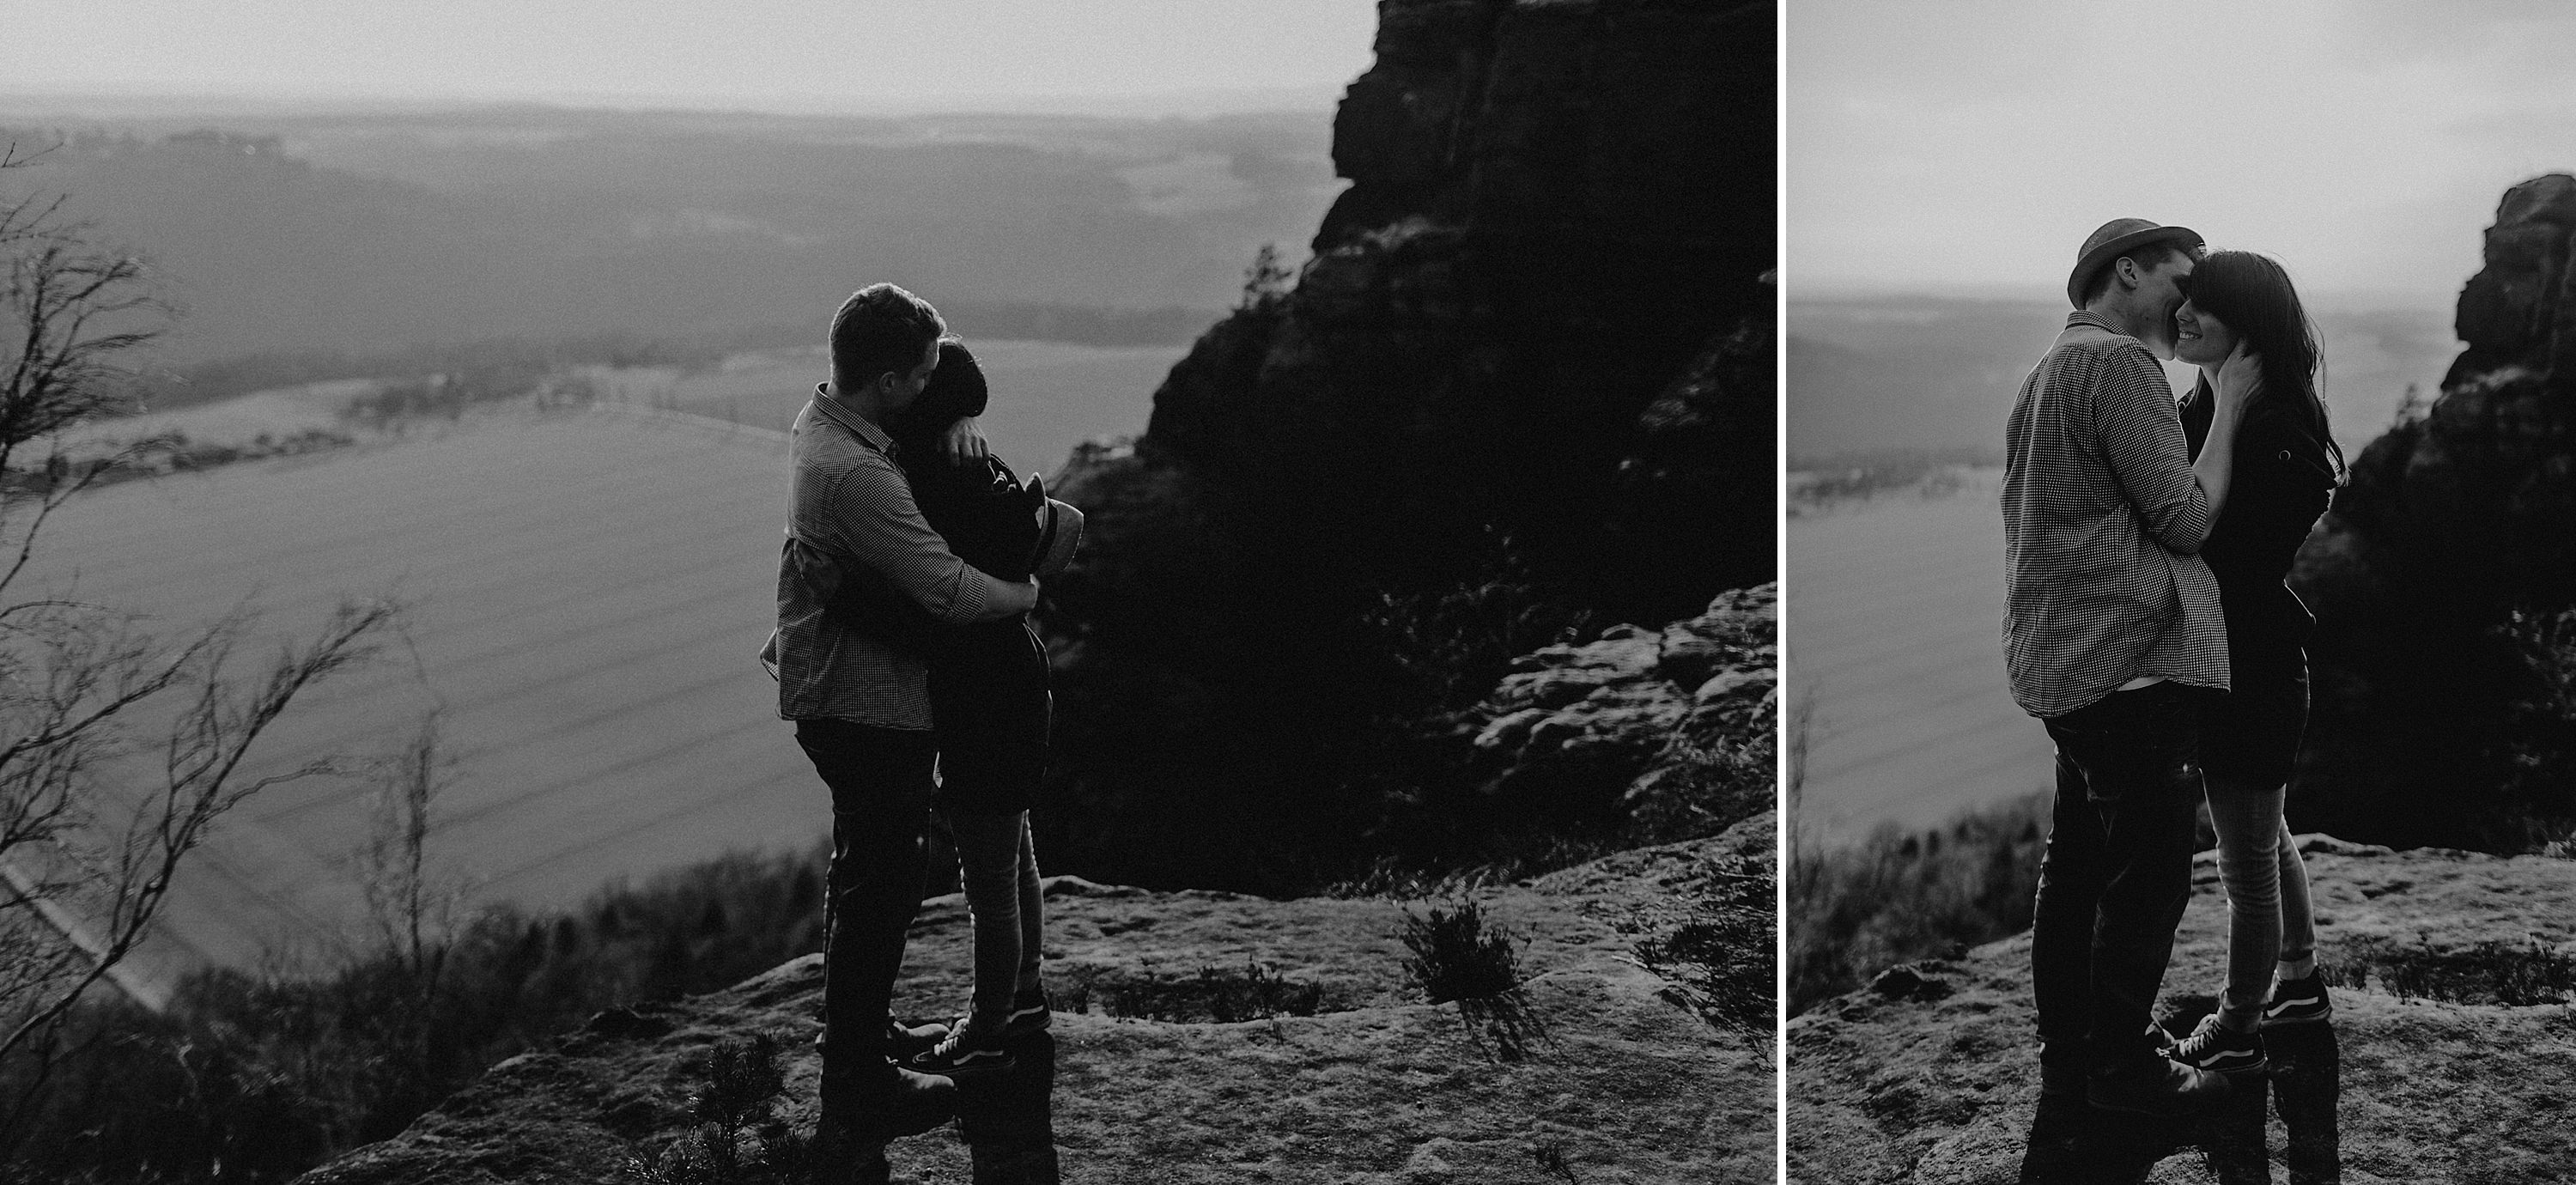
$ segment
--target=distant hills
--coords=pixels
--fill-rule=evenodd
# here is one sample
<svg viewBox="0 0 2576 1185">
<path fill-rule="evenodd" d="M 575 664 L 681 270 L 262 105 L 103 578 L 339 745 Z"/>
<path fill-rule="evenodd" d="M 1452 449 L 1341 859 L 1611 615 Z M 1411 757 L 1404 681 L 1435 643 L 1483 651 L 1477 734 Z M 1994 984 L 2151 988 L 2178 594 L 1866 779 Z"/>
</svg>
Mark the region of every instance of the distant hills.
<svg viewBox="0 0 2576 1185">
<path fill-rule="evenodd" d="M 188 314 L 167 347 L 175 360 L 293 349 L 376 350 L 424 343 L 623 332 L 673 335 L 821 321 L 835 298 L 864 282 L 891 278 L 938 301 L 1217 311 L 1232 302 L 1257 247 L 1276 242 L 1295 259 L 1339 188 L 1329 157 L 1329 118 L 1323 111 L 1186 120 L 989 115 L 884 119 L 696 112 L 628 112 L 506 106 L 455 110 L 231 113 L 215 128 L 172 116 L 76 126 L 0 127 L 21 145 L 61 142 L 39 167 L 7 178 L 12 193 L 34 187 L 71 194 L 70 211 L 154 259 Z"/>
<path fill-rule="evenodd" d="M 1899 451 L 1948 452 L 2000 461 L 2003 425 L 2021 381 L 2063 324 L 2068 308 L 2060 301 L 1884 295 L 1789 302 L 1788 447 L 1792 467 L 1808 467 Z M 2353 454 L 2389 425 L 2410 383 L 2430 399 L 2459 347 L 2451 332 L 2451 311 L 2439 303 L 2345 307 L 2320 298 L 2312 303 L 2328 368 L 2326 393 L 2339 442 Z M 2168 367 L 2178 386 L 2188 381 L 2188 367 Z"/>
</svg>

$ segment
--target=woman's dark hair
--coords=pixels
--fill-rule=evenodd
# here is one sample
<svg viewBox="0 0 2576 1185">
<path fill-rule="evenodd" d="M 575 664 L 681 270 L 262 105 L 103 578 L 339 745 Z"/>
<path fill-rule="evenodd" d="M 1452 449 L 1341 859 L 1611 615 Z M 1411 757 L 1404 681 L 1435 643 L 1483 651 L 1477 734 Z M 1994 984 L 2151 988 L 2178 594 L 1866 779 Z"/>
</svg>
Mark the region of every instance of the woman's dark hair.
<svg viewBox="0 0 2576 1185">
<path fill-rule="evenodd" d="M 950 336 L 939 340 L 939 361 L 917 398 L 893 419 L 890 433 L 900 441 L 932 438 L 963 417 L 981 415 L 988 401 L 988 383 L 977 359 L 962 341 Z"/>
<path fill-rule="evenodd" d="M 2346 474 L 2345 458 L 2333 439 L 2320 389 L 2323 364 L 2314 323 L 2309 319 L 2285 269 L 2274 259 L 2250 251 L 2216 251 L 2201 259 L 2181 285 L 2190 302 L 2238 334 L 2246 348 L 2257 356 L 2262 380 L 2257 406 L 2271 404 L 2308 435 L 2320 461 L 2329 463 L 2339 483 Z"/>
</svg>

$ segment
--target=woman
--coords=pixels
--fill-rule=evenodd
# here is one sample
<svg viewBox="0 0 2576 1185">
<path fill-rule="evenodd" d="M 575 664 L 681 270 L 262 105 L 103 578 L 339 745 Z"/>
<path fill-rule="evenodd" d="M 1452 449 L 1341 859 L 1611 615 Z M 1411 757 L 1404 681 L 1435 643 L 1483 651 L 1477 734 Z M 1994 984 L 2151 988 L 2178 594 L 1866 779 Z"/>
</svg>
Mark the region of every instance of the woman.
<svg viewBox="0 0 2576 1185">
<path fill-rule="evenodd" d="M 974 934 L 974 984 L 970 1007 L 954 1027 L 907 1030 L 907 1037 L 930 1046 L 909 1063 L 916 1071 L 954 1076 L 1008 1069 L 1013 1040 L 1049 1027 L 1049 1001 L 1040 978 L 1042 904 L 1028 816 L 1043 778 L 1051 711 L 1048 660 L 1024 614 L 968 626 L 938 626 L 905 597 L 856 578 L 841 605 L 881 639 L 926 663 L 939 754 L 940 791 L 935 804 L 955 843 Z M 918 507 L 956 556 L 1005 582 L 1046 576 L 1069 555 L 1072 536 L 1052 537 L 1047 524 L 1070 507 L 1052 506 L 1035 478 L 1023 484 L 986 447 L 975 421 L 987 406 L 988 384 L 978 361 L 961 341 L 942 339 L 936 368 L 916 399 L 886 424 Z"/>
<path fill-rule="evenodd" d="M 2314 965 L 2315 931 L 2304 865 L 2282 816 L 2286 790 L 2307 714 L 2308 684 L 2303 644 L 2315 622 L 2283 580 L 2298 548 L 2344 478 L 2344 460 L 2330 433 L 2317 381 L 2321 366 L 2315 331 L 2280 263 L 2249 252 L 2221 251 L 2202 259 L 2183 286 L 2187 299 L 2176 314 L 2176 357 L 2201 367 L 2201 378 L 2180 409 L 2192 453 L 2197 458 L 2213 416 L 2212 377 L 2239 350 L 2253 357 L 2260 375 L 2238 428 L 2229 492 L 2218 521 L 2200 551 L 2220 585 L 2229 645 L 2232 690 L 2204 720 L 2201 761 L 2230 912 L 2228 980 L 2220 1008 L 2171 1051 L 2175 1059 L 2205 1070 L 2240 1073 L 2266 1068 L 2262 1027 L 2326 1021 L 2332 1009 Z"/>
</svg>

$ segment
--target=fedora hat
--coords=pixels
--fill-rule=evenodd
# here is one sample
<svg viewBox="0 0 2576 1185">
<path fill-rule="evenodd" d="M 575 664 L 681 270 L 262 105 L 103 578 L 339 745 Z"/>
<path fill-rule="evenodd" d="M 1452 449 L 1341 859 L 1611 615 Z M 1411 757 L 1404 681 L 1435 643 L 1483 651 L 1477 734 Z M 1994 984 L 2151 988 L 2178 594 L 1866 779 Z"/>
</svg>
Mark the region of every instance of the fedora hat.
<svg viewBox="0 0 2576 1185">
<path fill-rule="evenodd" d="M 2204 240 L 2198 233 L 2180 226 L 2161 226 L 2145 219 L 2121 218 L 2105 223 L 2086 240 L 2068 280 L 2067 293 L 2071 306 L 2083 308 L 2083 292 L 2094 275 L 2113 261 L 2146 244 L 2167 240 L 2186 242 L 2194 247 L 2203 246 Z"/>
<path fill-rule="evenodd" d="M 1033 576 L 1040 579 L 1051 579 L 1063 573 L 1069 566 L 1082 535 L 1084 519 L 1083 513 L 1072 505 L 1044 495 L 1042 479 L 1032 474 L 1027 487 L 1034 499 L 1041 503 L 1037 512 L 1040 530 L 1031 566 Z"/>
</svg>

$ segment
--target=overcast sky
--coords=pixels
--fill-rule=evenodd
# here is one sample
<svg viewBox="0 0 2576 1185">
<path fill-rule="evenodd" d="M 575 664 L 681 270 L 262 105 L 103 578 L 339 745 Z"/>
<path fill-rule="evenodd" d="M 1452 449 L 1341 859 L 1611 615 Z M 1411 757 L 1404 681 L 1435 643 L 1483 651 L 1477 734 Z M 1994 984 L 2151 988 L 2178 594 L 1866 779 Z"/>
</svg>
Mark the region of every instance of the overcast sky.
<svg viewBox="0 0 2576 1185">
<path fill-rule="evenodd" d="M 2380 292 L 2442 305 L 2479 266 L 2479 237 L 2506 186 L 2542 172 L 2576 169 L 2576 5 L 2553 0 L 2264 0 L 2175 0 L 2149 5 L 2068 4 L 2060 0 L 1794 0 L 1786 6 L 1789 133 L 1787 271 L 1789 293 L 1853 286 L 1914 290 L 2018 284 L 2058 292 L 2083 238 L 2102 221 L 2127 215 L 2193 227 L 2214 246 L 2254 249 L 2280 257 L 2306 291 Z"/>
<path fill-rule="evenodd" d="M 0 86 L 12 90 L 296 97 L 618 99 L 789 110 L 911 108 L 959 100 L 1045 105 L 1043 101 L 1220 91 L 1316 92 L 1327 101 L 1372 62 L 1373 0 L 740 0 L 686 4 L 621 0 L 0 0 Z"/>
</svg>

